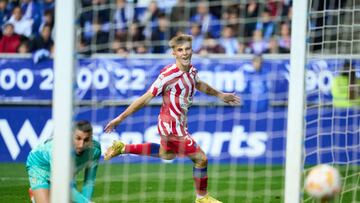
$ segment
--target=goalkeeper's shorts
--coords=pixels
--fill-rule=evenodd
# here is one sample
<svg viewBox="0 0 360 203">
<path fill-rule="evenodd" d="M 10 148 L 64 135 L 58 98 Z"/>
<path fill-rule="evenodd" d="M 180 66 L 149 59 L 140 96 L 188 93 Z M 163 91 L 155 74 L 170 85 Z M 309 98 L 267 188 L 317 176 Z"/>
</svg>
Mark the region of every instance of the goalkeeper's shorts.
<svg viewBox="0 0 360 203">
<path fill-rule="evenodd" d="M 28 166 L 27 169 L 31 189 L 34 190 L 42 188 L 45 189 L 50 189 L 50 172 L 41 168 L 37 166 Z"/>
</svg>

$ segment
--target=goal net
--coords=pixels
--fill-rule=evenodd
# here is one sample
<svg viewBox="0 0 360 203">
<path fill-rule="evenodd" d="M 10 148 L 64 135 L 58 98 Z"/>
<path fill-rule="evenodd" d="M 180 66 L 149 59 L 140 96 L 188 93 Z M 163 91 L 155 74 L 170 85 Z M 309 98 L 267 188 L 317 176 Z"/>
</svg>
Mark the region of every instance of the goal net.
<svg viewBox="0 0 360 203">
<path fill-rule="evenodd" d="M 194 51 L 193 64 L 199 71 L 200 78 L 221 91 L 238 93 L 242 100 L 241 106 L 228 106 L 211 97 L 196 93 L 188 115 L 189 131 L 209 158 L 208 177 L 209 193 L 224 202 L 284 202 L 284 173 L 287 123 L 287 113 L 289 58 L 290 42 L 290 26 L 292 14 L 291 1 L 282 0 L 224 1 L 116 1 L 98 0 L 94 1 L 78 1 L 77 51 L 80 55 L 76 77 L 77 86 L 76 97 L 78 106 L 75 110 L 77 119 L 89 119 L 94 125 L 94 138 L 100 141 L 103 151 L 116 139 L 129 143 L 160 142 L 156 124 L 162 98 L 156 98 L 147 106 L 127 119 L 111 134 L 102 133 L 104 126 L 126 108 L 129 104 L 146 91 L 164 66 L 174 62 L 167 46 L 168 40 L 178 33 L 188 33 L 194 36 Z M 309 3 L 306 88 L 307 98 L 303 157 L 304 175 L 313 164 L 329 163 L 340 168 L 343 178 L 343 189 L 338 202 L 359 202 L 358 184 L 359 180 L 359 111 L 354 100 L 339 108 L 334 105 L 332 87 L 335 77 L 357 68 L 355 77 L 348 77 L 351 99 L 359 92 L 356 83 L 349 83 L 359 77 L 358 61 L 359 47 L 359 4 L 355 1 L 325 1 L 313 0 Z M 101 161 L 95 186 L 94 202 L 194 202 L 195 196 L 191 160 L 179 157 L 172 161 L 165 161 L 150 157 L 131 155 L 123 155 L 108 161 Z M 213 15 L 196 21 L 198 12 L 208 12 Z M 265 53 L 270 54 L 260 57 L 260 70 L 255 69 L 257 56 Z M 350 62 L 352 69 L 343 69 L 345 62 Z M 305 195 L 300 197 L 305 202 L 313 202 Z M 227 38 L 236 39 L 236 49 L 233 45 Z"/>
<path fill-rule="evenodd" d="M 274 95 L 275 87 L 280 89 L 286 82 L 285 76 L 281 76 L 286 70 L 282 63 L 274 63 L 269 59 L 264 59 L 263 65 L 269 69 L 261 75 L 254 75 L 251 59 L 244 57 L 240 58 L 218 57 L 205 59 L 196 57 L 192 59 L 199 69 L 199 77 L 220 90 L 241 93 L 243 105 L 234 107 L 225 105 L 213 98 L 197 93 L 188 116 L 189 131 L 207 155 L 209 159 L 208 175 L 209 179 L 209 192 L 213 195 L 226 202 L 238 202 L 240 198 L 253 203 L 257 198 L 261 202 L 269 202 L 282 199 L 283 193 L 283 170 L 285 147 L 285 134 L 286 113 L 281 98 L 285 96 L 285 92 Z M 79 79 L 82 74 L 84 79 L 78 81 L 81 85 L 86 80 L 83 72 L 89 71 L 89 75 L 101 74 L 103 78 L 111 77 L 106 85 L 108 93 L 101 91 L 100 86 L 77 92 L 79 96 L 87 97 L 91 93 L 91 101 L 82 100 L 83 105 L 94 105 L 79 107 L 76 112 L 78 118 L 89 119 L 95 124 L 95 138 L 101 142 L 104 151 L 114 140 L 120 139 L 128 144 L 150 142 L 159 143 L 159 136 L 157 130 L 157 119 L 160 108 L 159 104 L 161 98 L 156 98 L 147 106 L 127 119 L 111 134 L 102 133 L 106 123 L 123 111 L 138 94 L 145 92 L 157 76 L 159 70 L 167 64 L 172 63 L 173 59 L 166 57 L 153 56 L 149 59 L 140 56 L 130 59 L 110 59 L 98 58 L 92 63 L 87 63 L 86 59 L 80 60 Z M 189 202 L 194 201 L 195 195 L 192 177 L 192 162 L 186 158 L 177 158 L 173 161 L 162 161 L 155 158 L 133 155 L 123 155 L 106 162 L 100 167 L 96 184 L 94 200 L 102 202 L 122 201 L 127 202 Z M 133 83 L 137 80 L 143 80 L 143 85 L 139 91 Z M 250 91 L 251 85 L 256 86 L 251 88 L 266 88 L 261 92 Z M 126 75 L 122 77 L 110 76 L 122 71 Z M 127 74 L 136 76 L 128 81 L 123 81 Z M 251 80 L 257 80 L 261 84 L 252 84 Z M 122 65 L 132 63 L 131 70 L 128 65 Z M 216 65 L 216 69 L 207 65 Z M 116 86 L 117 82 L 125 86 Z M 232 83 L 226 84 L 230 79 Z"/>
<path fill-rule="evenodd" d="M 110 134 L 102 133 L 105 125 L 119 114 L 133 101 L 148 89 L 163 67 L 174 62 L 167 43 L 170 38 L 180 32 L 192 34 L 194 38 L 194 48 L 193 64 L 198 70 L 199 77 L 217 89 L 226 92 L 234 92 L 241 97 L 242 102 L 241 106 L 228 106 L 217 99 L 197 92 L 188 115 L 188 124 L 189 132 L 207 155 L 209 160 L 208 173 L 208 190 L 211 195 L 224 202 L 283 202 L 286 119 L 286 106 L 289 60 L 288 55 L 278 55 L 282 53 L 289 53 L 291 6 L 290 1 L 121 1 L 100 1 L 83 1 L 78 10 L 78 51 L 81 55 L 76 75 L 77 86 L 76 97 L 79 105 L 76 109 L 77 118 L 90 119 L 95 126 L 94 138 L 100 140 L 103 151 L 115 140 L 119 139 L 128 144 L 151 142 L 159 143 L 160 139 L 157 130 L 157 118 L 160 110 L 161 98 L 157 96 L 150 104 L 128 118 Z M 108 161 L 101 161 L 96 181 L 94 198 L 94 202 L 194 202 L 196 197 L 193 179 L 192 162 L 186 158 L 178 157 L 171 162 L 149 157 L 132 155 L 123 155 Z M 210 12 L 212 17 L 207 16 L 204 20 L 195 20 L 197 12 Z M 227 37 L 237 42 L 229 45 L 229 40 L 220 41 Z M 271 53 L 261 58 L 260 53 Z M 233 50 L 230 45 L 237 46 Z M 209 30 L 203 33 L 207 26 Z"/>
<path fill-rule="evenodd" d="M 329 0 L 325 1 L 309 0 L 308 28 L 307 37 L 308 37 L 306 62 L 308 66 L 306 77 L 307 102 L 305 111 L 306 117 L 303 154 L 304 176 L 310 167 L 322 163 L 327 163 L 338 168 L 342 176 L 342 189 L 341 194 L 333 201 L 338 202 L 360 202 L 359 184 L 360 172 L 359 168 L 360 142 L 360 108 L 359 104 L 360 76 L 360 51 L 359 47 L 360 43 L 360 1 L 345 1 Z M 304 202 L 314 202 L 316 201 L 305 195 L 303 199 Z"/>
</svg>

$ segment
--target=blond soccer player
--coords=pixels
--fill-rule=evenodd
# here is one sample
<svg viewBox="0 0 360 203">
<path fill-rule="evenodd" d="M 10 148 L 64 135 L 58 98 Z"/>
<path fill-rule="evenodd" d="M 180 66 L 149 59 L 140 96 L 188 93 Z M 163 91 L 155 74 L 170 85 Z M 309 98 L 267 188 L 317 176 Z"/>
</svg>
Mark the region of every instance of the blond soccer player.
<svg viewBox="0 0 360 203">
<path fill-rule="evenodd" d="M 208 162 L 207 156 L 191 136 L 187 127 L 187 112 L 192 103 L 194 94 L 196 89 L 204 93 L 217 97 L 224 102 L 228 104 L 235 105 L 240 103 L 240 98 L 233 93 L 224 93 L 213 88 L 198 78 L 197 71 L 195 67 L 191 64 L 192 53 L 192 36 L 181 34 L 171 39 L 169 44 L 172 49 L 172 54 L 175 58 L 175 63 L 168 65 L 162 69 L 157 79 L 151 86 L 148 91 L 136 100 L 123 112 L 107 124 L 104 130 L 109 133 L 127 117 L 146 105 L 153 98 L 162 94 L 163 101 L 158 120 L 158 129 L 161 139 L 161 144 L 152 143 L 130 144 L 125 144 L 121 141 L 115 141 L 105 154 L 105 159 L 109 159 L 120 154 L 134 154 L 158 157 L 168 160 L 174 159 L 177 156 L 186 156 L 193 161 L 193 175 L 196 191 L 196 203 L 221 203 L 207 193 L 208 180 L 207 168 Z"/>
</svg>

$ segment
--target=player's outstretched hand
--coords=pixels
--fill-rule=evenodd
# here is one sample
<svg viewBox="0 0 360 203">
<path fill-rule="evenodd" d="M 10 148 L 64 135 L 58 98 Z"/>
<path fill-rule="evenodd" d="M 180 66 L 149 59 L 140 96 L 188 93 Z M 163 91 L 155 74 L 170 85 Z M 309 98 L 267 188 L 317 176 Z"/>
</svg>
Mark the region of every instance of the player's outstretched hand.
<svg viewBox="0 0 360 203">
<path fill-rule="evenodd" d="M 222 100 L 223 101 L 228 104 L 232 105 L 236 105 L 240 104 L 240 97 L 238 96 L 234 93 L 222 93 L 220 97 Z"/>
<path fill-rule="evenodd" d="M 118 124 L 118 122 L 114 119 L 108 123 L 104 129 L 105 132 L 108 133 L 112 132 L 116 127 Z"/>
</svg>

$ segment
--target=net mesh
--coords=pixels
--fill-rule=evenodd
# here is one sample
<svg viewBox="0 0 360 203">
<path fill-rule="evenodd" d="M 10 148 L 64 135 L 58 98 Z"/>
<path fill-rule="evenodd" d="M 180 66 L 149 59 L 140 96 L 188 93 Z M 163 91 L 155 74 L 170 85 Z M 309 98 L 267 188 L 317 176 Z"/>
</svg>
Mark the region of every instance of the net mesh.
<svg viewBox="0 0 360 203">
<path fill-rule="evenodd" d="M 279 201 L 283 198 L 284 178 L 285 135 L 286 111 L 282 103 L 286 92 L 274 93 L 276 88 L 283 85 L 284 79 L 278 72 L 285 69 L 282 63 L 274 63 L 269 59 L 264 59 L 263 65 L 267 68 L 263 75 L 259 75 L 254 72 L 251 58 L 229 59 L 219 64 L 223 59 L 217 57 L 206 60 L 195 58 L 194 62 L 199 68 L 199 77 L 213 86 L 223 91 L 235 91 L 238 83 L 244 88 L 240 91 L 243 104 L 239 106 L 227 106 L 213 98 L 205 96 L 201 93 L 197 93 L 194 99 L 194 105 L 190 108 L 188 116 L 189 132 L 207 155 L 209 160 L 208 173 L 209 178 L 208 189 L 211 195 L 225 202 L 238 202 L 243 200 L 247 202 L 273 202 Z M 107 202 L 119 201 L 128 202 L 192 202 L 196 199 L 192 174 L 192 162 L 187 158 L 179 157 L 171 161 L 166 161 L 146 156 L 130 155 L 126 154 L 115 158 L 110 161 L 101 161 L 95 187 L 94 202 Z M 148 106 L 126 119 L 112 134 L 104 134 L 103 129 L 107 122 L 114 118 L 126 108 L 133 98 L 128 97 L 120 99 L 122 103 L 117 102 L 122 91 L 113 87 L 116 80 L 107 85 L 113 93 L 109 94 L 109 101 L 102 102 L 104 95 L 99 94 L 96 86 L 76 94 L 85 98 L 87 94 L 92 93 L 91 101 L 94 105 L 77 107 L 77 118 L 90 119 L 94 125 L 94 139 L 100 140 L 103 151 L 115 140 L 119 139 L 128 144 L 135 144 L 148 142 L 159 143 L 159 136 L 157 130 L 157 119 L 160 108 L 159 102 L 161 98 L 156 98 Z M 152 79 L 151 74 L 158 74 L 161 68 L 171 61 L 171 58 L 160 59 L 151 59 L 151 63 L 146 59 L 138 58 L 126 59 L 143 65 L 143 72 L 147 70 L 149 77 L 146 81 Z M 107 66 L 110 75 L 115 74 L 117 69 L 130 68 L 124 64 L 124 60 L 99 58 L 95 69 L 92 63 L 88 64 L 81 62 L 80 69 L 95 70 L 103 64 L 112 64 Z M 217 71 L 212 70 L 214 75 L 218 74 L 237 75 L 246 80 L 234 80 L 230 86 L 218 82 L 219 78 L 215 77 L 207 77 L 210 72 L 203 69 L 209 62 L 217 66 Z M 143 93 L 153 81 L 148 81 L 144 86 Z M 251 87 L 257 90 L 261 87 L 263 91 L 250 91 Z M 127 91 L 125 95 L 131 95 L 136 93 Z M 149 72 L 150 64 L 155 71 Z"/>
<path fill-rule="evenodd" d="M 206 97 L 196 97 L 188 119 L 190 132 L 209 157 L 209 193 L 224 202 L 282 202 L 284 186 L 284 164 L 285 148 L 288 57 L 269 57 L 264 60 L 266 71 L 261 75 L 246 73 L 242 75 L 237 73 L 254 72 L 251 57 L 195 59 L 195 65 L 203 69 L 199 72 L 200 78 L 222 91 L 234 91 L 241 94 L 243 104 L 239 107 L 231 107 Z M 260 1 L 203 1 L 148 1 L 98 1 L 78 1 L 77 42 L 78 53 L 87 56 L 95 54 L 113 53 L 123 57 L 134 54 L 162 54 L 168 52 L 167 41 L 180 32 L 192 34 L 196 38 L 201 33 L 198 47 L 193 44 L 195 54 L 219 53 L 232 54 L 290 53 L 290 26 L 292 15 L 291 1 L 282 0 Z M 329 163 L 338 167 L 341 171 L 344 185 L 341 195 L 335 199 L 341 202 L 359 202 L 358 184 L 359 180 L 359 110 L 355 105 L 342 108 L 335 107 L 332 97 L 332 86 L 335 76 L 347 71 L 342 68 L 347 60 L 354 64 L 359 63 L 356 56 L 360 51 L 359 1 L 313 0 L 309 2 L 307 57 L 308 70 L 306 79 L 307 83 L 306 133 L 304 140 L 304 176 L 310 166 L 321 163 Z M 90 119 L 96 126 L 95 138 L 101 141 L 103 151 L 115 139 L 120 139 L 127 143 L 159 142 L 156 126 L 160 100 L 156 100 L 146 107 L 126 120 L 111 134 L 104 134 L 103 129 L 106 123 L 123 111 L 128 104 L 151 84 L 149 74 L 156 73 L 170 61 L 168 57 L 143 58 L 136 55 L 121 60 L 102 58 L 93 62 L 82 62 L 81 68 L 89 69 L 93 72 L 100 67 L 109 72 L 109 96 L 105 100 L 99 91 L 102 87 L 102 83 L 84 89 L 76 93 L 82 98 L 90 95 L 90 107 L 77 107 L 77 116 Z M 109 162 L 103 162 L 99 169 L 94 198 L 94 202 L 194 202 L 195 194 L 192 177 L 192 162 L 185 158 L 178 158 L 173 161 L 163 161 L 155 158 L 131 155 L 123 155 Z M 217 45 L 227 45 L 222 39 L 230 26 L 230 37 L 234 37 L 237 48 L 200 46 L 214 42 L 208 38 L 215 39 Z M 221 78 L 235 76 L 245 76 L 246 87 L 252 87 L 254 91 L 247 91 L 234 80 L 235 87 L 227 85 Z M 211 21 L 191 19 L 197 14 L 199 5 L 204 5 L 214 17 Z M 132 71 L 141 65 L 146 77 L 138 83 L 133 81 L 142 73 Z M 305 195 L 302 201 L 307 202 L 316 201 Z M 353 65 L 357 72 L 356 78 L 359 78 L 358 65 Z M 265 87 L 266 92 L 257 91 L 261 86 Z M 211 69 L 209 64 L 216 64 L 216 68 Z M 355 88 L 359 86 L 348 81 Z M 210 76 L 208 70 L 215 74 Z"/>
<path fill-rule="evenodd" d="M 174 60 L 170 56 L 160 57 L 155 55 L 141 56 L 140 54 L 165 54 L 169 52 L 168 40 L 179 33 L 188 33 L 194 36 L 193 50 L 195 54 L 203 55 L 223 53 L 230 56 L 235 54 L 290 53 L 290 42 L 291 1 L 274 0 L 270 1 L 230 1 L 226 0 L 196 1 L 189 0 L 137 1 L 122 0 L 112 1 L 103 0 L 89 1 L 78 1 L 77 40 L 77 52 L 84 57 L 99 54 L 115 54 L 110 57 L 102 55 L 98 58 L 80 60 L 80 66 L 77 71 L 77 81 L 79 88 L 76 94 L 81 105 L 75 110 L 78 118 L 90 119 L 95 126 L 94 138 L 100 141 L 103 151 L 115 140 L 119 139 L 128 144 L 151 142 L 159 143 L 156 124 L 162 98 L 156 98 L 147 106 L 127 119 L 111 134 L 103 133 L 104 125 L 119 114 L 136 98 L 147 90 L 162 68 Z M 286 110 L 283 103 L 287 96 L 286 85 L 286 76 L 288 61 L 286 56 L 264 60 L 262 64 L 265 68 L 257 73 L 253 66 L 253 57 L 248 55 L 244 57 L 234 57 L 218 56 L 207 58 L 193 57 L 193 63 L 199 70 L 199 77 L 220 91 L 241 93 L 243 105 L 234 107 L 225 105 L 217 100 L 197 93 L 188 116 L 190 134 L 198 143 L 207 155 L 209 160 L 208 173 L 208 190 L 211 195 L 224 202 L 278 202 L 283 199 Z M 189 159 L 179 157 L 172 161 L 166 161 L 144 156 L 123 155 L 107 162 L 101 161 L 97 177 L 93 202 L 195 202 L 195 190 L 192 175 L 192 163 Z"/>
<path fill-rule="evenodd" d="M 336 167 L 341 171 L 343 185 L 341 194 L 336 197 L 335 202 L 360 202 L 358 182 L 360 177 L 359 170 L 359 150 L 360 146 L 359 133 L 360 125 L 359 102 L 359 48 L 360 26 L 359 22 L 360 6 L 360 1 L 340 1 L 332 0 L 322 1 L 312 0 L 309 3 L 307 58 L 308 69 L 306 77 L 307 96 L 306 115 L 306 124 L 305 122 L 306 135 L 304 138 L 304 175 L 306 175 L 310 167 L 316 164 L 327 163 Z M 317 202 L 305 194 L 303 202 Z"/>
</svg>

